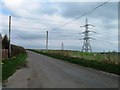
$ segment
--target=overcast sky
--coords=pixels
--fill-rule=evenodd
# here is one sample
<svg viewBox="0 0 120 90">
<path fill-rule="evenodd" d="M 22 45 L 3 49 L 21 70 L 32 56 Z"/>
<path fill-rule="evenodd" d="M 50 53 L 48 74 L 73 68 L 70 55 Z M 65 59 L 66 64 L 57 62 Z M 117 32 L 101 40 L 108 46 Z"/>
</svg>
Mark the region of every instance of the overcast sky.
<svg viewBox="0 0 120 90">
<path fill-rule="evenodd" d="M 92 2 L 85 0 L 86 2 L 81 1 L 83 0 L 77 0 L 76 2 L 71 0 L 71 3 L 69 0 L 67 1 L 59 1 L 55 2 L 55 0 L 44 0 L 44 2 L 39 0 L 2 0 L 2 2 L 0 2 L 0 17 L 2 18 L 2 22 L 0 24 L 0 31 L 4 36 L 4 34 L 8 34 L 8 16 L 11 15 L 12 17 L 12 31 L 11 40 L 13 44 L 24 46 L 26 48 L 32 48 L 45 49 L 46 30 L 47 31 L 49 31 L 49 49 L 61 49 L 61 44 L 63 41 L 64 45 L 64 49 L 75 50 L 81 50 L 81 49 L 83 45 L 83 41 L 78 39 L 84 38 L 83 37 L 83 35 L 77 33 L 82 33 L 84 30 L 84 28 L 79 27 L 85 24 L 85 19 L 88 18 L 88 23 L 89 23 L 95 26 L 96 27 L 90 27 L 89 31 L 90 30 L 97 32 L 98 33 L 92 33 L 88 34 L 93 38 L 96 40 L 91 40 L 90 44 L 92 48 L 93 51 L 107 51 L 118 50 L 118 5 L 117 0 L 115 1 L 117 2 L 112 2 L 112 1 L 102 6 L 96 10 L 91 13 L 80 18 L 74 21 L 73 21 L 65 26 L 60 28 L 57 28 L 79 16 L 103 3 L 104 2 L 96 2 L 101 0 L 98 0 L 93 2 Z"/>
</svg>

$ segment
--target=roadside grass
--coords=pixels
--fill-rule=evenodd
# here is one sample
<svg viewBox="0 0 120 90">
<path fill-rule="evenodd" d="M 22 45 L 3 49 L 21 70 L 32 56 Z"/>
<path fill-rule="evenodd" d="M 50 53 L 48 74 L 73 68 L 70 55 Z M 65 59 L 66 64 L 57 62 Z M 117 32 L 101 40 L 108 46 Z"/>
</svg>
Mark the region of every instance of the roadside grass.
<svg viewBox="0 0 120 90">
<path fill-rule="evenodd" d="M 108 56 L 105 54 L 104 54 L 106 58 L 104 58 L 101 54 L 97 53 L 99 54 L 93 53 L 87 53 L 72 51 L 67 51 L 51 50 L 46 51 L 44 50 L 30 50 L 44 55 L 45 55 L 60 59 L 65 61 L 81 65 L 82 66 L 93 68 L 99 70 L 105 71 L 106 72 L 113 73 L 119 75 L 120 75 L 120 70 L 119 72 L 120 66 L 120 64 L 117 62 L 118 58 L 119 57 L 114 57 L 116 56 L 112 54 L 110 57 L 110 55 Z M 91 57 L 94 55 L 95 55 L 95 58 Z M 115 58 L 116 60 L 116 61 L 114 60 Z M 111 59 L 112 61 L 109 60 Z M 111 58 L 112 56 L 112 60 Z"/>
<path fill-rule="evenodd" d="M 85 52 L 70 52 L 71 55 L 69 56 L 81 58 L 88 60 L 96 60 L 100 62 L 111 63 L 112 64 L 116 64 L 120 63 L 120 61 L 118 59 L 118 54 L 116 53 L 104 53 L 106 54 L 102 53 L 104 54 L 98 53 L 93 53 L 87 52 L 89 53 Z"/>
<path fill-rule="evenodd" d="M 11 59 L 3 60 L 2 63 L 3 63 L 2 66 L 2 81 L 6 80 L 12 75 L 13 75 L 18 68 L 19 67 L 25 64 L 26 63 L 27 53 L 23 53 L 25 54 L 20 54 L 15 57 L 9 58 Z M 18 78 L 19 78 L 19 77 L 18 76 Z"/>
</svg>

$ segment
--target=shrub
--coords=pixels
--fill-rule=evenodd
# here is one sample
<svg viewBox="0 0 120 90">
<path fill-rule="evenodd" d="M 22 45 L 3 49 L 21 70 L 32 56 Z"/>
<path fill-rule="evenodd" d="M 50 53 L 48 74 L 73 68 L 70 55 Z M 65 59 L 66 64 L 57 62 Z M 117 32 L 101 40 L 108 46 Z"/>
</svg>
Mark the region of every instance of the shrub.
<svg viewBox="0 0 120 90">
<path fill-rule="evenodd" d="M 12 45 L 11 46 L 11 54 L 12 58 L 14 56 L 16 56 L 20 54 L 26 53 L 24 48 L 20 46 Z"/>
</svg>

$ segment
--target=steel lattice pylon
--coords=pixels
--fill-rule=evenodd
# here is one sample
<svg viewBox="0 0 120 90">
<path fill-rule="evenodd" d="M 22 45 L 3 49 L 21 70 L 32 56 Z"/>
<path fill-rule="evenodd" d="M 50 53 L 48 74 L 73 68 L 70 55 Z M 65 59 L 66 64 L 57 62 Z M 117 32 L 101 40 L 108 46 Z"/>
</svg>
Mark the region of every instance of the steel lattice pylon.
<svg viewBox="0 0 120 90">
<path fill-rule="evenodd" d="M 90 24 L 88 24 L 88 21 L 86 17 L 85 25 L 80 27 L 85 27 L 85 31 L 81 33 L 84 34 L 84 38 L 81 39 L 85 41 L 83 41 L 82 51 L 89 52 L 89 51 L 92 52 L 92 49 L 90 45 L 90 39 L 94 39 L 90 37 L 89 36 L 89 32 L 93 32 L 94 31 L 89 31 L 88 28 L 90 26 L 94 26 Z"/>
</svg>

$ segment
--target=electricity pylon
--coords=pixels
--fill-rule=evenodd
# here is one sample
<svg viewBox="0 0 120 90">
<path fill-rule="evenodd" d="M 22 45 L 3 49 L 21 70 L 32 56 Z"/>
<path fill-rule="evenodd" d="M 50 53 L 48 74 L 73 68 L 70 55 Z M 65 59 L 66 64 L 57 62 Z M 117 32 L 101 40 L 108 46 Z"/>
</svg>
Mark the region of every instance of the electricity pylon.
<svg viewBox="0 0 120 90">
<path fill-rule="evenodd" d="M 81 40 L 85 40 L 83 42 L 82 51 L 89 52 L 89 51 L 92 52 L 92 49 L 90 45 L 90 39 L 94 39 L 90 37 L 89 36 L 89 32 L 92 32 L 97 33 L 93 31 L 89 31 L 88 28 L 89 30 L 89 26 L 93 26 L 94 27 L 93 25 L 89 24 L 88 25 L 88 21 L 86 17 L 85 25 L 83 26 L 79 26 L 81 27 L 85 27 L 85 31 L 80 34 L 84 34 L 84 38 L 80 39 Z"/>
</svg>

